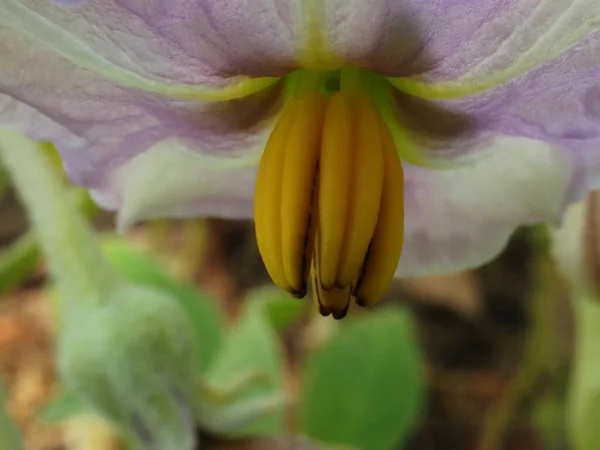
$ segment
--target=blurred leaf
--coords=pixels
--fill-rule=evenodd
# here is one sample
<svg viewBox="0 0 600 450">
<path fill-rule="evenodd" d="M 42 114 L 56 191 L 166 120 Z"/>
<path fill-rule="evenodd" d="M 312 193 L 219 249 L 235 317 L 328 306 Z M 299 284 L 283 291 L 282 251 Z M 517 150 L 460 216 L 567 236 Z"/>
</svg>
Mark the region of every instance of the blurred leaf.
<svg viewBox="0 0 600 450">
<path fill-rule="evenodd" d="M 275 287 L 253 289 L 246 301 L 250 302 L 255 301 L 263 303 L 268 320 L 277 332 L 282 332 L 295 323 L 307 309 L 307 302 L 290 297 L 287 293 L 280 289 Z"/>
<path fill-rule="evenodd" d="M 544 445 L 544 450 L 558 450 L 568 448 L 568 443 L 564 441 L 567 434 L 565 428 L 565 401 L 563 393 L 553 392 L 548 392 L 536 403 L 533 412 L 533 422 L 539 433 Z"/>
<path fill-rule="evenodd" d="M 27 233 L 21 237 L 11 245 L 0 253 L 0 295 L 1 295 L 14 288 L 29 276 L 36 266 L 40 256 L 39 248 L 33 234 Z"/>
<path fill-rule="evenodd" d="M 19 450 L 23 449 L 22 439 L 20 432 L 5 409 L 6 398 L 3 384 L 0 381 L 0 448 L 3 450 Z"/>
<path fill-rule="evenodd" d="M 217 354 L 221 345 L 224 319 L 217 305 L 208 294 L 203 293 L 193 285 L 174 280 L 160 263 L 150 255 L 136 249 L 130 244 L 125 241 L 112 237 L 103 239 L 103 248 L 111 263 L 131 281 L 135 283 L 159 289 L 173 296 L 178 299 L 192 325 L 198 348 L 198 358 L 202 371 L 206 370 Z"/>
<path fill-rule="evenodd" d="M 425 376 L 423 363 L 413 323 L 408 312 L 396 308 L 381 310 L 368 316 L 345 323 L 335 335 L 308 359 L 302 381 L 303 392 L 300 415 L 301 430 L 317 440 L 330 443 L 344 444 L 363 450 L 388 450 L 399 448 L 410 436 L 420 419 L 425 397 Z"/>
<path fill-rule="evenodd" d="M 261 423 L 265 423 L 268 419 L 281 412 L 285 406 L 287 398 L 282 394 L 278 395 L 266 396 L 259 396 L 253 397 L 248 400 L 236 400 L 230 405 L 224 407 L 212 405 L 201 418 L 201 427 L 215 435 L 230 436 L 265 435 L 280 434 L 282 430 L 278 426 L 276 431 L 273 425 L 273 431 L 267 430 L 263 432 L 258 428 Z"/>
<path fill-rule="evenodd" d="M 10 179 L 7 172 L 6 171 L 1 165 L 0 168 L 0 200 L 5 195 L 8 190 L 10 186 Z"/>
<path fill-rule="evenodd" d="M 315 443 L 303 437 L 296 437 L 283 436 L 279 437 L 270 437 L 246 441 L 242 441 L 238 443 L 230 442 L 223 446 L 230 450 L 354 450 L 348 447 L 336 446 L 324 446 L 321 444 Z"/>
<path fill-rule="evenodd" d="M 245 309 L 230 331 L 218 356 L 208 373 L 207 382 L 219 389 L 225 389 L 236 382 L 242 374 L 255 373 L 263 374 L 265 378 L 263 382 L 247 383 L 238 394 L 237 405 L 246 405 L 251 401 L 258 401 L 279 396 L 283 390 L 283 362 L 276 334 L 268 320 L 265 308 L 265 302 L 260 299 L 251 299 L 245 302 Z M 249 427 L 243 429 L 238 435 L 263 435 L 279 433 L 283 431 L 283 412 L 272 412 L 269 408 L 269 414 Z"/>
<path fill-rule="evenodd" d="M 597 299 L 591 296 L 581 295 L 573 303 L 575 307 L 576 326 L 575 330 L 576 334 L 574 371 L 572 376 L 569 397 L 568 423 L 573 449 L 578 450 L 597 450 L 600 440 L 600 383 L 600 359 L 598 351 L 598 342 L 600 342 L 600 304 Z"/>
<path fill-rule="evenodd" d="M 40 410 L 38 414 L 39 419 L 49 425 L 60 423 L 68 420 L 76 416 L 89 413 L 89 408 L 71 392 L 63 388 L 63 389 L 58 392 L 47 405 Z"/>
</svg>

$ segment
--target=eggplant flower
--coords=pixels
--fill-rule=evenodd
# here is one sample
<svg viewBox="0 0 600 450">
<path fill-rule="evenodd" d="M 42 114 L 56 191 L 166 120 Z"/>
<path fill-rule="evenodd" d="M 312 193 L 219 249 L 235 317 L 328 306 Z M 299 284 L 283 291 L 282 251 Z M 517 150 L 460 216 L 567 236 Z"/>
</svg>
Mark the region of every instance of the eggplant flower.
<svg viewBox="0 0 600 450">
<path fill-rule="evenodd" d="M 117 211 L 120 227 L 154 216 L 188 216 L 255 217 L 259 249 L 274 282 L 294 295 L 304 296 L 310 272 L 322 313 L 344 317 L 351 297 L 366 306 L 379 300 L 393 276 L 415 276 L 459 270 L 485 263 L 501 250 L 516 227 L 542 221 L 559 221 L 566 207 L 597 186 L 600 163 L 600 2 L 593 0 L 182 0 L 174 2 L 130 0 L 0 0 L 0 125 L 56 145 L 73 180 L 91 190 L 98 204 Z"/>
</svg>

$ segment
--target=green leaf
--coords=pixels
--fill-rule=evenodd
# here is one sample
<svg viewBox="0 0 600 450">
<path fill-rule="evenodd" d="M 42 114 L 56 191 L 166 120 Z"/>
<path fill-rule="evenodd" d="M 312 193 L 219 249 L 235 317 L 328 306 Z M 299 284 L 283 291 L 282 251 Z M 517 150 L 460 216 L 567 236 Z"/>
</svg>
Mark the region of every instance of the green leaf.
<svg viewBox="0 0 600 450">
<path fill-rule="evenodd" d="M 409 438 L 420 418 L 426 395 L 424 366 L 412 320 L 408 312 L 397 308 L 387 309 L 345 323 L 335 335 L 308 359 L 302 381 L 303 389 L 300 410 L 300 429 L 317 440 L 329 443 L 343 444 L 363 450 L 389 450 L 399 448 Z"/>
<path fill-rule="evenodd" d="M 9 247 L 0 252 L 0 295 L 4 294 L 17 286 L 23 281 L 32 273 L 36 266 L 40 257 L 40 251 L 35 238 L 32 233 L 27 233 L 21 237 Z"/>
<path fill-rule="evenodd" d="M 216 303 L 207 294 L 200 291 L 193 285 L 174 280 L 160 262 L 152 256 L 134 248 L 128 242 L 112 237 L 104 239 L 102 243 L 104 251 L 112 264 L 132 282 L 162 290 L 178 299 L 192 325 L 198 350 L 198 358 L 201 370 L 205 371 L 218 353 L 222 340 L 224 319 Z"/>
<path fill-rule="evenodd" d="M 59 391 L 49 403 L 38 412 L 38 416 L 40 420 L 49 425 L 60 423 L 79 415 L 89 413 L 90 409 L 73 393 L 63 388 L 63 389 Z"/>
<path fill-rule="evenodd" d="M 543 443 L 544 450 L 556 450 L 568 448 L 568 443 L 566 439 L 567 434 L 565 426 L 565 395 L 561 392 L 557 392 L 558 388 L 546 393 L 538 401 L 533 410 L 532 422 L 535 426 Z"/>
<path fill-rule="evenodd" d="M 240 405 L 246 404 L 250 401 L 280 396 L 283 390 L 283 360 L 276 335 L 267 317 L 265 310 L 265 302 L 260 299 L 246 301 L 244 310 L 229 333 L 215 362 L 208 372 L 207 382 L 217 389 L 227 390 L 229 386 L 237 384 L 241 374 L 250 374 L 254 373 L 264 376 L 262 380 L 247 384 L 238 393 L 236 402 Z M 275 434 L 283 431 L 283 413 L 279 411 L 269 411 L 267 416 L 259 420 L 235 434 L 249 436 Z"/>
<path fill-rule="evenodd" d="M 5 409 L 5 394 L 3 385 L 0 381 L 0 448 L 3 450 L 21 450 L 23 447 L 21 435 L 18 429 Z"/>
<path fill-rule="evenodd" d="M 257 288 L 251 292 L 247 301 L 255 301 L 263 303 L 268 320 L 277 332 L 283 332 L 292 325 L 307 311 L 307 307 L 313 306 L 308 302 L 293 298 L 279 288 L 273 287 Z"/>
</svg>

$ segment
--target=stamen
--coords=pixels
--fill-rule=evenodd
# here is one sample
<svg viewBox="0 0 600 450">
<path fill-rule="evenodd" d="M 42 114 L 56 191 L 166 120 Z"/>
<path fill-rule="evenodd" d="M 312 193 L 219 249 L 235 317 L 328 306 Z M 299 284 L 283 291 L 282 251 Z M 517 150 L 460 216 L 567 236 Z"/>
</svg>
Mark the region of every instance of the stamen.
<svg viewBox="0 0 600 450">
<path fill-rule="evenodd" d="M 344 242 L 347 219 L 348 204 L 350 200 L 348 192 L 352 185 L 352 159 L 350 154 L 354 137 L 351 131 L 353 126 L 351 104 L 347 95 L 338 92 L 329 101 L 325 118 L 322 143 L 320 165 L 319 212 L 319 240 L 318 244 L 321 261 L 320 281 L 325 289 L 332 289 L 336 283 L 336 277 Z"/>
<path fill-rule="evenodd" d="M 314 187 L 317 171 L 320 148 L 323 119 L 326 103 L 325 97 L 315 92 L 304 98 L 298 99 L 297 110 L 295 114 L 295 121 L 289 132 L 284 146 L 278 150 L 285 153 L 282 172 L 279 176 L 283 177 L 281 189 L 281 222 L 283 267 L 288 281 L 302 296 L 306 294 L 306 285 L 310 260 L 313 248 L 312 243 L 308 242 L 310 231 Z"/>
<path fill-rule="evenodd" d="M 389 131 L 368 97 L 358 91 L 359 83 L 345 83 L 342 76 L 342 90 L 332 94 L 329 100 L 318 90 L 300 92 L 291 98 L 270 138 L 261 161 L 257 179 L 255 217 L 258 246 L 268 271 L 274 282 L 293 296 L 305 296 L 309 272 L 312 279 L 313 296 L 321 314 L 342 318 L 346 315 L 352 296 L 365 305 L 373 304 L 383 295 L 396 270 L 402 245 L 403 212 L 402 201 L 403 189 L 402 166 Z"/>
<path fill-rule="evenodd" d="M 384 173 L 383 146 L 381 119 L 365 96 L 356 96 L 353 103 L 354 108 L 352 157 L 353 167 L 353 182 L 347 194 L 350 198 L 344 242 L 335 285 L 339 288 L 349 285 L 359 274 L 375 229 L 379 213 Z"/>
<path fill-rule="evenodd" d="M 262 180 L 256 184 L 255 197 L 255 223 L 258 248 L 267 270 L 272 280 L 283 289 L 293 294 L 295 289 L 287 282 L 283 268 L 283 261 L 281 249 L 281 216 L 279 208 L 273 206 L 281 204 L 282 190 L 282 180 L 280 169 L 283 165 L 285 153 L 285 145 L 297 114 L 297 105 L 293 102 L 284 111 L 269 139 L 263 154 L 256 179 Z"/>
</svg>

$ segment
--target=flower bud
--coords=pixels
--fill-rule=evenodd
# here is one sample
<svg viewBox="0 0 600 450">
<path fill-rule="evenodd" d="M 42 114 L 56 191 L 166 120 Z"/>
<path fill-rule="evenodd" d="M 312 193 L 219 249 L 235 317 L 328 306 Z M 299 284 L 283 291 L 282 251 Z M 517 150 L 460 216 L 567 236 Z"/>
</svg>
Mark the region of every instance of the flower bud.
<svg viewBox="0 0 600 450">
<path fill-rule="evenodd" d="M 165 450 L 182 450 L 194 448 L 195 432 L 194 408 L 192 404 L 197 373 L 193 335 L 190 324 L 176 301 L 165 294 L 149 288 L 127 285 L 114 289 L 110 297 L 96 304 L 70 305 L 64 316 L 63 329 L 59 337 L 59 365 L 64 381 L 71 390 L 117 427 L 134 448 Z"/>
</svg>

